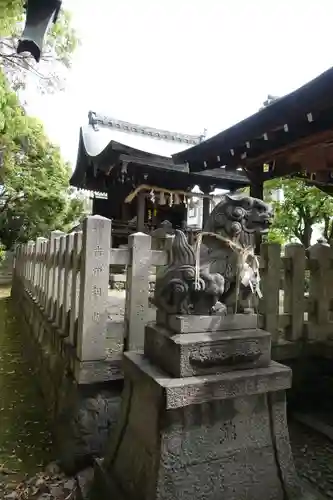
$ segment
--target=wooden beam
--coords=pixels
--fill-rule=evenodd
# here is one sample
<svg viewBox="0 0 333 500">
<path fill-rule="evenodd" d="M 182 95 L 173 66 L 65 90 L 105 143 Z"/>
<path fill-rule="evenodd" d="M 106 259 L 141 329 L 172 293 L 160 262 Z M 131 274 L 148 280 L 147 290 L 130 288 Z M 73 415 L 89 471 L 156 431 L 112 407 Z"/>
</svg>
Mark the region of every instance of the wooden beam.
<svg viewBox="0 0 333 500">
<path fill-rule="evenodd" d="M 138 207 L 137 208 L 137 231 L 140 232 L 144 232 L 145 224 L 145 210 L 146 204 L 145 197 L 145 193 L 146 192 L 142 191 L 138 193 L 137 198 Z"/>
<path fill-rule="evenodd" d="M 203 165 L 204 159 L 208 169 L 212 169 L 217 168 L 222 165 L 232 168 L 251 166 L 269 161 L 279 156 L 306 146 L 319 143 L 331 138 L 333 134 L 333 110 L 329 109 L 315 115 L 310 112 L 300 117 L 295 121 L 282 125 L 274 129 L 268 130 L 259 137 L 249 138 L 242 144 L 235 144 L 234 148 L 229 150 L 221 150 L 216 154 L 216 145 L 211 153 L 208 149 L 205 157 L 200 161 L 190 162 L 190 172 L 204 170 Z"/>
<path fill-rule="evenodd" d="M 248 166 L 255 165 L 253 164 L 259 165 L 265 162 L 275 160 L 283 156 L 290 156 L 300 152 L 302 150 L 311 146 L 320 145 L 324 145 L 324 143 L 333 140 L 333 129 L 327 131 L 321 132 L 317 134 L 311 135 L 294 142 L 293 144 L 289 144 L 271 151 L 267 155 L 267 153 L 260 155 L 254 159 L 249 159 L 246 164 Z"/>
</svg>

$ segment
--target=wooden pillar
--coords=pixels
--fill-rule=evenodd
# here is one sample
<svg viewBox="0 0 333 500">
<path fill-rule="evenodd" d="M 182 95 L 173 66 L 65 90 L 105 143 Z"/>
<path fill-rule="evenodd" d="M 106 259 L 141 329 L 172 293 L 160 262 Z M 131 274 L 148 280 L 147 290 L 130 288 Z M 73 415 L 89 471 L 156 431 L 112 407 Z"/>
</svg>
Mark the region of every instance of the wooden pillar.
<svg viewBox="0 0 333 500">
<path fill-rule="evenodd" d="M 94 197 L 90 198 L 92 199 L 92 215 L 96 215 L 97 214 L 97 210 L 98 210 L 96 206 L 96 198 Z"/>
<path fill-rule="evenodd" d="M 130 208 L 128 203 L 123 203 L 122 206 L 121 210 L 122 218 L 121 216 L 122 221 L 129 221 L 131 218 Z"/>
<path fill-rule="evenodd" d="M 205 196 L 205 197 L 202 198 L 203 202 L 202 207 L 202 229 L 204 228 L 206 224 L 210 214 L 210 202 L 211 202 L 210 198 L 206 197 L 207 196 L 208 196 L 214 187 L 212 186 L 203 186 L 205 187 L 200 186 L 200 187 L 203 192 Z"/>
<path fill-rule="evenodd" d="M 188 203 L 189 199 L 187 197 L 184 202 L 183 216 L 183 220 L 182 223 L 181 228 L 183 231 L 187 228 L 188 220 Z"/>
<path fill-rule="evenodd" d="M 250 187 L 250 196 L 263 200 L 263 182 L 261 179 L 257 179 L 259 180 L 252 181 Z M 262 241 L 262 236 L 258 234 L 255 235 L 256 241 L 255 248 L 255 252 L 258 256 L 260 253 L 260 249 Z"/>
<path fill-rule="evenodd" d="M 263 200 L 263 181 L 260 179 L 253 182 L 252 180 L 250 187 L 250 196 Z"/>
<path fill-rule="evenodd" d="M 151 224 L 152 222 L 152 227 L 155 229 L 157 225 L 157 210 L 155 205 L 153 205 L 152 208 L 152 217 Z"/>
<path fill-rule="evenodd" d="M 144 232 L 145 214 L 145 209 L 146 205 L 145 200 L 145 192 L 141 190 L 138 194 L 137 199 L 137 231 L 140 232 Z"/>
<path fill-rule="evenodd" d="M 203 199 L 203 203 L 202 222 L 202 228 L 204 228 L 207 221 L 209 217 L 210 213 L 210 199 L 205 197 Z M 205 194 L 207 194 L 206 192 Z"/>
</svg>

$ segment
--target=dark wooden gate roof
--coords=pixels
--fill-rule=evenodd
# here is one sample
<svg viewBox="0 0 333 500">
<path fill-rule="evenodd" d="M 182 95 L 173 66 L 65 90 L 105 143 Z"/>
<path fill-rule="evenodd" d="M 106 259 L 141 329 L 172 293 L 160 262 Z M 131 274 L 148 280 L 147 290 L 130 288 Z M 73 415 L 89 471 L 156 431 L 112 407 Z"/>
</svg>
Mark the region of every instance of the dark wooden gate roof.
<svg viewBox="0 0 333 500">
<path fill-rule="evenodd" d="M 313 80 L 291 93 L 278 99 L 256 113 L 224 131 L 186 150 L 173 154 L 174 163 L 187 162 L 191 172 L 200 172 L 205 170 L 219 168 L 224 165 L 227 170 L 234 170 L 240 167 L 246 171 L 251 179 L 258 178 L 263 179 L 298 172 L 303 172 L 304 176 L 321 178 L 328 180 L 329 174 L 333 169 L 333 67 Z"/>
<path fill-rule="evenodd" d="M 71 179 L 71 184 L 79 188 L 104 192 L 107 191 L 107 186 L 118 182 L 125 164 L 132 177 L 141 180 L 148 176 L 155 185 L 177 189 L 186 189 L 196 184 L 207 186 L 221 187 L 225 189 L 233 189 L 248 185 L 248 179 L 242 172 L 227 172 L 223 170 L 200 173 L 189 173 L 189 167 L 183 162 L 175 163 L 171 156 L 174 152 L 183 149 L 189 144 L 199 144 L 203 137 L 176 133 L 145 127 L 98 115 L 89 112 L 89 125 L 81 128 L 80 133 L 76 168 Z"/>
</svg>

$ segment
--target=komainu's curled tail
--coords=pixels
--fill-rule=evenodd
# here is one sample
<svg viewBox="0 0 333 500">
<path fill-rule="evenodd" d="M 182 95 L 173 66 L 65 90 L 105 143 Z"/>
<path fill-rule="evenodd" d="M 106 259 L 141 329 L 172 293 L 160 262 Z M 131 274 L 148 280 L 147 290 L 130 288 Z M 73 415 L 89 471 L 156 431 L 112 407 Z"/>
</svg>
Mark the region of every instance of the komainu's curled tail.
<svg viewBox="0 0 333 500">
<path fill-rule="evenodd" d="M 194 250 L 188 242 L 185 234 L 181 230 L 176 230 L 172 246 L 172 264 L 170 265 L 176 266 L 187 265 L 191 266 L 195 266 L 195 254 Z"/>
</svg>

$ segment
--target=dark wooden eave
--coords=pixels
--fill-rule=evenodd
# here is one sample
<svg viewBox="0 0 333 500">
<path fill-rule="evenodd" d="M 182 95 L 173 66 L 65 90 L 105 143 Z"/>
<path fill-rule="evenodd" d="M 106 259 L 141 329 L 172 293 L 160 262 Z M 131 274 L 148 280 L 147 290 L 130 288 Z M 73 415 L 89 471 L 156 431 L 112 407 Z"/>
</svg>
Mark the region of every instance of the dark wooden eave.
<svg viewBox="0 0 333 500">
<path fill-rule="evenodd" d="M 81 128 L 80 133 L 76 168 L 69 183 L 78 188 L 94 191 L 106 192 L 110 186 L 118 182 L 119 173 L 124 164 L 128 170 L 135 171 L 138 178 L 142 178 L 142 183 L 148 183 L 171 189 L 189 189 L 196 184 L 207 190 L 218 188 L 232 190 L 240 188 L 249 184 L 248 178 L 241 172 L 228 172 L 223 169 L 205 172 L 201 174 L 191 174 L 188 167 L 185 163 L 175 164 L 172 158 L 153 154 L 133 148 L 112 140 L 106 146 L 98 155 L 91 156 L 86 149 Z M 148 177 L 145 182 L 143 180 L 144 176 Z"/>
<path fill-rule="evenodd" d="M 172 156 L 175 163 L 187 162 L 191 172 L 200 172 L 206 169 L 215 169 L 224 165 L 227 170 L 239 167 L 245 168 L 250 177 L 263 177 L 263 163 L 268 164 L 270 168 L 270 177 L 282 175 L 310 168 L 320 170 L 330 168 L 330 160 L 333 141 L 333 67 L 313 80 L 291 93 L 277 100 L 253 115 L 211 138 L 195 146 Z M 311 151 L 312 165 L 304 165 Z M 315 165 L 321 157 L 321 166 Z"/>
<path fill-rule="evenodd" d="M 80 129 L 78 152 L 76 166 L 70 181 L 71 185 L 78 187 L 85 188 L 86 177 L 87 171 L 91 168 L 96 172 L 98 171 L 108 175 L 113 167 L 121 160 L 126 160 L 130 161 L 136 158 L 138 164 L 143 164 L 144 166 L 169 170 L 169 169 L 188 172 L 188 168 L 185 164 L 175 165 L 172 159 L 163 156 L 155 155 L 139 150 L 130 147 L 112 140 L 106 146 L 100 153 L 95 156 L 90 155 L 85 146 L 83 136 L 82 129 Z"/>
</svg>

